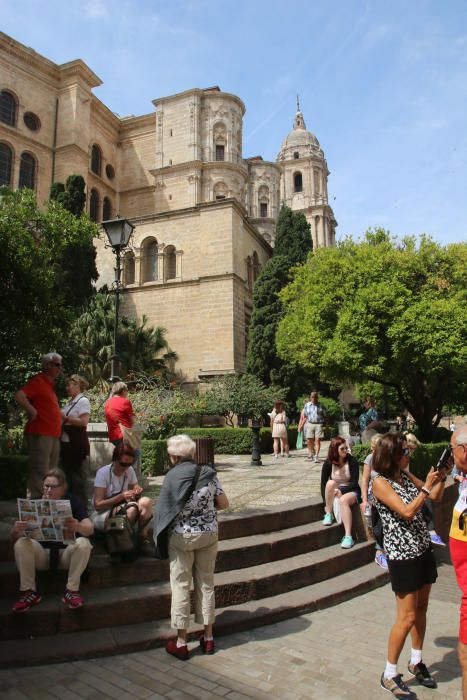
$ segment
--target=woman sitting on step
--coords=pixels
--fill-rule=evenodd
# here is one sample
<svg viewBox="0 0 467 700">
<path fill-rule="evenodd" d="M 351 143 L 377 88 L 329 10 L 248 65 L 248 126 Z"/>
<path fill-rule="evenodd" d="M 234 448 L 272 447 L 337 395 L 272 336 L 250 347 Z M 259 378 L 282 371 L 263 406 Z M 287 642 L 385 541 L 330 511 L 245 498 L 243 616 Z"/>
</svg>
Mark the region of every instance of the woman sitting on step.
<svg viewBox="0 0 467 700">
<path fill-rule="evenodd" d="M 143 489 L 138 484 L 136 474 L 133 467 L 136 457 L 136 453 L 134 449 L 122 442 L 114 448 L 111 463 L 98 469 L 95 476 L 93 501 L 95 512 L 91 515 L 96 532 L 104 532 L 107 519 L 112 515 L 125 511 L 129 520 L 134 523 L 138 520 L 138 530 L 140 539 L 139 552 L 145 555 L 153 556 L 153 544 L 148 538 L 148 529 L 153 516 L 152 501 L 149 497 L 142 496 Z"/>
<path fill-rule="evenodd" d="M 193 577 L 195 605 L 195 622 L 204 625 L 204 634 L 200 640 L 201 651 L 208 654 L 214 653 L 212 627 L 215 617 L 214 572 L 218 543 L 217 510 L 228 507 L 229 503 L 213 467 L 207 465 L 199 466 L 194 461 L 196 445 L 188 435 L 177 435 L 167 441 L 167 450 L 172 467 L 165 477 L 156 508 L 154 535 L 160 558 L 169 558 L 172 595 L 171 616 L 172 625 L 177 631 L 177 640 L 170 640 L 166 645 L 166 651 L 181 660 L 188 660 L 187 633 L 190 617 L 190 586 Z"/>
<path fill-rule="evenodd" d="M 349 452 L 346 440 L 341 437 L 333 437 L 330 444 L 327 458 L 323 465 L 321 475 L 321 493 L 325 506 L 325 513 L 323 521 L 324 526 L 332 525 L 334 500 L 338 499 L 340 513 L 345 532 L 344 536 L 341 542 L 341 548 L 350 549 L 355 544 L 352 535 L 352 518 L 351 507 L 358 502 L 360 496 L 359 477 L 359 463 Z"/>
</svg>

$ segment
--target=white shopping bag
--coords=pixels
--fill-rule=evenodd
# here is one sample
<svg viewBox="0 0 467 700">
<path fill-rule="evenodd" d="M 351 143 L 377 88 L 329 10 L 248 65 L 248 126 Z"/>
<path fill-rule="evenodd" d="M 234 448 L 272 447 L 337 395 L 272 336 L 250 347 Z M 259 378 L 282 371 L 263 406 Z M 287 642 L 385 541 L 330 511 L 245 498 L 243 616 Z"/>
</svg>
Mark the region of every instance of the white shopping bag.
<svg viewBox="0 0 467 700">
<path fill-rule="evenodd" d="M 335 520 L 338 524 L 341 524 L 342 520 L 340 510 L 339 498 L 335 497 L 333 503 L 333 512 Z"/>
</svg>

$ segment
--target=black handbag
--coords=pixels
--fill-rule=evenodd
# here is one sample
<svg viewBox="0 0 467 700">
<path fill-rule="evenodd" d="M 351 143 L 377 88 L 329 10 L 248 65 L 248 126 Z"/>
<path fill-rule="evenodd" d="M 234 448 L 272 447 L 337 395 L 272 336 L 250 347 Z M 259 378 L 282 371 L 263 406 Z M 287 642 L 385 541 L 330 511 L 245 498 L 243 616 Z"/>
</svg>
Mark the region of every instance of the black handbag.
<svg viewBox="0 0 467 700">
<path fill-rule="evenodd" d="M 168 545 L 169 530 L 172 522 L 158 534 L 155 549 L 155 553 L 154 555 L 156 559 L 165 560 L 169 558 Z M 201 465 L 197 465 L 197 467 L 191 484 L 184 501 L 183 506 L 184 507 L 193 493 L 198 482 L 201 470 Z"/>
</svg>

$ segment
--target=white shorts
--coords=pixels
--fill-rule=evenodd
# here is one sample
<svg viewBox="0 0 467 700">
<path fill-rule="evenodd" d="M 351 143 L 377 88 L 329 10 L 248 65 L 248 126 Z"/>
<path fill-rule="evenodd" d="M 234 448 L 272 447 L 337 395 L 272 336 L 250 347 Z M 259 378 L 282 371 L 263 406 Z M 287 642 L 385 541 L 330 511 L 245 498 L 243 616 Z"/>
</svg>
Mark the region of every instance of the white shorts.
<svg viewBox="0 0 467 700">
<path fill-rule="evenodd" d="M 316 423 L 307 423 L 306 428 L 306 439 L 321 439 L 323 436 L 323 428 L 322 424 Z"/>
</svg>

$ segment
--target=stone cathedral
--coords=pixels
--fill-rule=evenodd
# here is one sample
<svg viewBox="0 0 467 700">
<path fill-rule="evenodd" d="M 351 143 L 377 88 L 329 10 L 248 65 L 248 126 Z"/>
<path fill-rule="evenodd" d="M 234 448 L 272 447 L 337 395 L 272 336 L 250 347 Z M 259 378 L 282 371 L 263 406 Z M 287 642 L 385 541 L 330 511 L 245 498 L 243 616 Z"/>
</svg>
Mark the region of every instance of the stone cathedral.
<svg viewBox="0 0 467 700">
<path fill-rule="evenodd" d="M 34 188 L 39 204 L 48 198 L 52 182 L 64 182 L 70 173 L 83 175 L 87 186 L 87 213 L 96 222 L 120 216 L 130 219 L 135 229 L 123 262 L 123 314 L 139 318 L 145 315 L 150 325 L 166 327 L 168 344 L 179 356 L 177 367 L 191 383 L 201 382 L 220 374 L 244 371 L 254 280 L 272 252 L 275 223 L 282 203 L 304 213 L 310 225 L 314 247 L 334 245 L 336 221 L 328 203 L 327 182 L 329 170 L 317 137 L 307 130 L 298 102 L 292 130 L 284 140 L 274 163 L 242 154 L 242 126 L 245 107 L 241 99 L 216 87 L 196 88 L 153 100 L 154 110 L 141 116 L 118 117 L 92 93 L 102 82 L 80 58 L 58 65 L 0 32 L 0 185 Z M 114 282 L 114 258 L 111 249 L 104 247 L 104 234 L 97 240 L 99 285 Z"/>
</svg>

